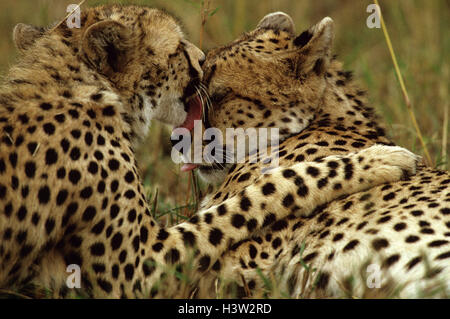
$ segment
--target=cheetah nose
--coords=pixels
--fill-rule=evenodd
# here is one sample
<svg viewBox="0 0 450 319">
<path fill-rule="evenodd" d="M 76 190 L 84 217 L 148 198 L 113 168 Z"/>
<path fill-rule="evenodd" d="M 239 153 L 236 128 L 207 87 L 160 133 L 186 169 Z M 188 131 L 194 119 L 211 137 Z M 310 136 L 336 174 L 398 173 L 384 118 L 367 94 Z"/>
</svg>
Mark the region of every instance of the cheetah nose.
<svg viewBox="0 0 450 319">
<path fill-rule="evenodd" d="M 202 51 L 202 54 L 199 59 L 198 62 L 199 60 L 199 66 L 200 64 L 201 68 L 206 60 L 206 57 L 204 53 Z"/>
</svg>

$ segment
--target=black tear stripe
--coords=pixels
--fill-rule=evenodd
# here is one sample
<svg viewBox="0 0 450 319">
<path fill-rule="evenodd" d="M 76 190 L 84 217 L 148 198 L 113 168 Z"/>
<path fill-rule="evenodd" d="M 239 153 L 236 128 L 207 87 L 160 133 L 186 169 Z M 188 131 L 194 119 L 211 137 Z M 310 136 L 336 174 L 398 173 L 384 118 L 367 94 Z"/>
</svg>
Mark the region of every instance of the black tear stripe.
<svg viewBox="0 0 450 319">
<path fill-rule="evenodd" d="M 182 98 L 182 101 L 184 101 L 189 97 L 196 93 L 196 86 L 200 85 L 200 80 L 199 73 L 193 66 L 188 54 L 184 48 L 183 46 L 183 53 L 188 63 L 189 74 L 190 78 L 191 79 L 186 87 L 185 87 Z"/>
<path fill-rule="evenodd" d="M 211 68 L 211 70 L 207 76 L 208 77 L 204 78 L 203 83 L 204 84 L 206 88 L 208 88 L 211 80 L 215 73 L 217 68 L 217 66 L 215 63 Z"/>
</svg>

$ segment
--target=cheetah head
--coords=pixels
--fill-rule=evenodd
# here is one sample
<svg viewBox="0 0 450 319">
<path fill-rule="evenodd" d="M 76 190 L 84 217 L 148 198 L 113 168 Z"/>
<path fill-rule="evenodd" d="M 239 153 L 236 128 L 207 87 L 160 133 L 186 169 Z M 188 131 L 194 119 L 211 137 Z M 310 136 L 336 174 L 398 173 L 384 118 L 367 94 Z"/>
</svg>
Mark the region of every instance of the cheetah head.
<svg viewBox="0 0 450 319">
<path fill-rule="evenodd" d="M 334 32 L 332 19 L 327 17 L 299 35 L 296 34 L 294 24 L 290 16 L 281 12 L 275 12 L 264 17 L 253 31 L 245 34 L 231 43 L 208 52 L 206 60 L 203 66 L 204 74 L 203 84 L 208 90 L 210 102 L 205 115 L 204 126 L 218 128 L 222 133 L 224 146 L 228 143 L 226 128 L 241 128 L 245 129 L 256 128 L 278 128 L 279 142 L 294 134 L 298 133 L 307 127 L 319 109 L 326 85 L 325 74 L 330 61 L 331 49 Z M 184 170 L 198 167 L 200 176 L 210 183 L 222 182 L 232 164 L 202 163 L 184 165 Z M 231 156 L 227 150 L 221 150 L 222 163 Z M 269 133 L 267 145 L 274 143 Z M 235 150 L 239 143 L 232 141 Z M 255 150 L 247 149 L 249 153 Z"/>
<path fill-rule="evenodd" d="M 41 28 L 18 23 L 13 32 L 14 42 L 22 55 L 31 54 L 40 45 L 45 45 L 51 36 L 55 47 L 60 44 L 68 47 L 81 64 L 107 82 L 129 109 L 125 110 L 128 120 L 141 123 L 129 123 L 133 126 L 142 126 L 142 131 L 137 130 L 136 134 L 146 134 L 150 119 L 156 119 L 175 126 L 188 125 L 192 117 L 198 117 L 200 106 L 194 102 L 188 103 L 194 94 L 203 74 L 200 64 L 204 59 L 203 52 L 186 40 L 176 20 L 160 10 L 137 6 L 128 6 L 111 5 L 82 9 L 80 28 L 69 28 L 66 23 L 61 23 L 55 27 Z M 191 111 L 191 105 L 197 109 Z"/>
</svg>

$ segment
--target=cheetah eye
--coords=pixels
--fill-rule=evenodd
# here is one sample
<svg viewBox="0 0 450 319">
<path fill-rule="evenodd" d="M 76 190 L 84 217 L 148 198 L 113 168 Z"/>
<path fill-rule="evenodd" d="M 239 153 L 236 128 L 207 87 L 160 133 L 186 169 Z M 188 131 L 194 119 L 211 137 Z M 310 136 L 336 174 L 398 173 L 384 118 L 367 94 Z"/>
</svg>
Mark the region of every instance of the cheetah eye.
<svg viewBox="0 0 450 319">
<path fill-rule="evenodd" d="M 227 88 L 223 89 L 222 87 L 222 89 L 214 92 L 213 93 L 210 97 L 212 103 L 218 105 L 216 104 L 220 104 L 232 91 L 231 88 Z"/>
</svg>

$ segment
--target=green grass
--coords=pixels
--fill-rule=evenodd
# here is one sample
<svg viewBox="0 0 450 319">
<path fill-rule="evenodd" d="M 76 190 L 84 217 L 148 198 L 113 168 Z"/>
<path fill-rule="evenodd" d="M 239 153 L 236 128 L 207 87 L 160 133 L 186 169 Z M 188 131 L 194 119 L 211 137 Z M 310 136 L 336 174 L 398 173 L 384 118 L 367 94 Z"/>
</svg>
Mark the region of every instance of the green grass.
<svg viewBox="0 0 450 319">
<path fill-rule="evenodd" d="M 387 127 L 387 132 L 397 144 L 423 155 L 422 149 L 408 114 L 381 29 L 369 29 L 366 25 L 366 7 L 372 1 L 336 0 L 307 1 L 293 0 L 211 0 L 210 14 L 204 28 L 202 46 L 206 50 L 230 42 L 243 32 L 251 30 L 264 15 L 273 11 L 283 11 L 289 13 L 295 21 L 298 33 L 327 16 L 332 17 L 336 24 L 335 51 L 344 63 L 346 68 L 355 72 L 355 77 L 368 91 L 371 104 L 376 110 Z M 450 3 L 445 0 L 398 0 L 394 1 L 380 0 L 384 17 L 414 111 L 435 167 L 448 170 L 450 166 L 448 155 L 449 143 L 448 107 L 449 95 L 448 86 L 449 74 L 448 55 L 450 51 L 449 23 L 450 19 Z M 201 193 L 194 194 L 193 188 L 205 192 L 205 185 L 193 186 L 199 182 L 189 174 L 179 172 L 179 166 L 171 162 L 170 153 L 169 130 L 165 125 L 153 123 L 148 137 L 137 153 L 142 178 L 150 201 L 155 209 L 153 213 L 162 224 L 172 225 L 195 213 Z M 72 0 L 1 0 L 0 8 L 0 75 L 4 73 L 15 61 L 17 53 L 12 42 L 11 36 L 14 25 L 20 22 L 38 25 L 47 25 L 63 18 L 66 14 L 67 5 L 78 1 Z M 201 0 L 139 0 L 129 1 L 87 0 L 82 8 L 104 3 L 142 4 L 165 9 L 179 18 L 189 39 L 195 44 L 199 44 L 201 25 Z"/>
</svg>

